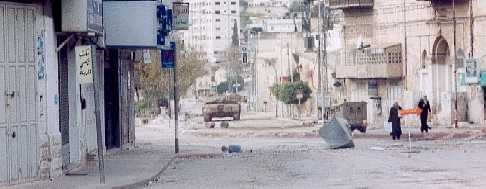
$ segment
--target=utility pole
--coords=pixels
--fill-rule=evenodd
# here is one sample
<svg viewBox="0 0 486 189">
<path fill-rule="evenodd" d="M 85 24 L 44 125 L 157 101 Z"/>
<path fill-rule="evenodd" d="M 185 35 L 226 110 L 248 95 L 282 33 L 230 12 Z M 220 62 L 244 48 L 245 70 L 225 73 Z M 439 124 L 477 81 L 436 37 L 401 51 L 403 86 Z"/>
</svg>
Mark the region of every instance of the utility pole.
<svg viewBox="0 0 486 189">
<path fill-rule="evenodd" d="M 324 117 L 326 102 L 324 96 L 325 98 L 325 91 L 327 95 L 328 89 L 328 68 L 327 44 L 327 35 L 329 20 L 329 13 L 327 9 L 325 15 L 326 15 L 325 19 L 327 20 L 325 27 L 326 27 L 324 32 L 323 33 L 323 42 L 324 52 L 323 50 L 324 55 L 323 60 L 324 58 L 324 70 L 325 68 L 324 77 L 325 77 L 324 88 L 325 89 L 321 90 L 322 102 L 322 106 L 321 118 L 324 119 Z"/>
<path fill-rule="evenodd" d="M 471 47 L 470 53 L 470 57 L 473 58 L 474 58 L 474 17 L 473 6 L 473 2 L 472 0 L 468 1 L 470 2 L 470 49 Z"/>
<path fill-rule="evenodd" d="M 253 107 L 255 110 L 256 111 L 258 106 L 257 105 L 257 80 L 256 82 L 257 76 L 257 67 L 256 67 L 258 52 L 259 45 L 260 33 L 257 31 L 255 31 L 256 35 L 256 41 L 255 48 L 254 59 L 252 67 L 252 84 L 253 92 L 252 97 L 253 95 Z"/>
<path fill-rule="evenodd" d="M 174 139 L 175 145 L 175 152 L 176 154 L 179 153 L 178 131 L 178 103 L 177 84 L 177 54 L 176 49 L 174 44 L 174 62 L 173 75 L 172 73 L 173 79 L 173 87 L 174 105 L 174 118 L 175 122 L 174 124 L 175 128 L 174 133 L 175 131 L 175 141 Z"/>
<path fill-rule="evenodd" d="M 407 66 L 408 58 L 408 51 L 407 34 L 407 21 L 406 10 L 407 12 L 406 4 L 406 0 L 403 0 L 403 15 L 404 39 L 404 58 L 403 56 L 404 64 L 404 69 L 405 71 L 404 76 L 405 90 L 408 90 L 407 74 L 408 70 L 408 64 Z"/>
<path fill-rule="evenodd" d="M 320 104 L 321 101 L 323 101 L 322 90 L 322 79 L 321 56 L 321 36 L 320 38 L 321 32 L 321 0 L 318 0 L 318 46 L 318 51 L 317 55 L 318 63 L 318 94 L 316 99 L 317 109 L 317 120 L 323 119 L 322 114 L 323 116 L 323 108 Z"/>
<path fill-rule="evenodd" d="M 456 15 L 455 0 L 452 0 L 453 16 L 453 35 L 454 55 L 454 83 L 454 108 L 454 127 L 457 128 L 458 128 L 458 99 L 457 94 L 458 96 L 457 87 L 457 47 L 456 32 L 457 34 L 456 23 L 457 25 Z"/>
<path fill-rule="evenodd" d="M 94 102 L 95 110 L 96 131 L 97 135 L 97 145 L 98 159 L 98 163 L 100 175 L 100 183 L 105 184 L 104 158 L 104 152 L 102 135 L 102 130 L 101 119 L 99 103 L 100 103 L 100 97 L 98 92 L 99 90 L 100 84 L 98 76 L 99 71 L 97 66 L 96 57 L 96 46 L 92 45 L 90 48 L 90 55 L 92 55 L 92 62 L 94 62 L 94 64 L 92 64 L 93 74 L 93 81 L 94 89 L 93 89 L 95 104 Z"/>
</svg>

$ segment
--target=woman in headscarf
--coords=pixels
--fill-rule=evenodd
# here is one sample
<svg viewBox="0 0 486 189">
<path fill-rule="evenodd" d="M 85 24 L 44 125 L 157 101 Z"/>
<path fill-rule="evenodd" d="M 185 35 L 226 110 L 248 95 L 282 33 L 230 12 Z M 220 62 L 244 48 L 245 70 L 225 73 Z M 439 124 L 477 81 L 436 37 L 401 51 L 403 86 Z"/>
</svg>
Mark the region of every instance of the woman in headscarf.
<svg viewBox="0 0 486 189">
<path fill-rule="evenodd" d="M 398 102 L 395 102 L 393 106 L 391 107 L 389 117 L 388 122 L 391 122 L 392 126 L 392 132 L 389 134 L 391 135 L 393 140 L 400 140 L 400 137 L 402 133 L 400 121 L 401 117 L 400 118 L 399 112 L 402 108 L 399 106 Z"/>
</svg>

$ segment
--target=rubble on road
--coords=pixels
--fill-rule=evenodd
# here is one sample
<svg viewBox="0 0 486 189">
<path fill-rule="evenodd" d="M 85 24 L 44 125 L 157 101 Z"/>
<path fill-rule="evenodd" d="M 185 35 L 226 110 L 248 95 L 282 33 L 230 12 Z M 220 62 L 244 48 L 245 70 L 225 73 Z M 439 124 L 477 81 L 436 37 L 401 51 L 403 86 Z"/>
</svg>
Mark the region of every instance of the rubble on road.
<svg viewBox="0 0 486 189">
<path fill-rule="evenodd" d="M 239 145 L 231 145 L 227 146 L 223 145 L 222 148 L 221 148 L 224 153 L 240 153 L 241 151 L 241 146 Z"/>
<path fill-rule="evenodd" d="M 338 117 L 334 117 L 329 123 L 324 125 L 319 131 L 320 136 L 328 143 L 331 149 L 348 148 L 352 148 L 355 146 L 354 145 L 350 131 L 347 125 L 348 125 L 347 121 L 345 119 Z"/>
</svg>

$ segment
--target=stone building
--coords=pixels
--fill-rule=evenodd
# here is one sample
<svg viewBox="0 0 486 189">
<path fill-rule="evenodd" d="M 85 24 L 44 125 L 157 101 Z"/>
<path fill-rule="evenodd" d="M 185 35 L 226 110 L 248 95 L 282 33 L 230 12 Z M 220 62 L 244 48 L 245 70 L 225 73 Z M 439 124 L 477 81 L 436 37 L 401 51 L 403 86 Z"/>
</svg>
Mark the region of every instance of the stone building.
<svg viewBox="0 0 486 189">
<path fill-rule="evenodd" d="M 88 0 L 94 6 L 84 6 L 91 8 L 92 30 L 88 31 L 82 26 L 88 22 L 67 22 L 73 18 L 79 19 L 83 17 L 69 16 L 64 13 L 72 13 L 67 5 L 71 2 L 80 3 L 88 3 L 88 1 L 62 1 L 42 0 L 21 0 L 17 1 L 0 1 L 0 150 L 0 186 L 22 183 L 56 177 L 68 172 L 73 168 L 83 166 L 92 155 L 96 155 L 97 145 L 96 134 L 95 104 L 99 105 L 104 150 L 114 148 L 126 149 L 134 143 L 133 79 L 133 65 L 135 52 L 121 49 L 104 49 L 103 38 L 98 38 L 95 32 L 100 32 L 102 15 L 100 12 L 102 8 L 101 0 Z M 94 45 L 90 53 L 96 80 L 100 100 L 95 102 L 94 83 L 81 83 L 80 73 L 82 69 L 78 63 L 76 49 L 81 45 Z M 82 5 L 75 8 L 81 9 Z"/>
<path fill-rule="evenodd" d="M 364 101 L 368 103 L 368 121 L 380 126 L 387 118 L 389 108 L 393 102 L 398 101 L 406 108 L 415 107 L 421 96 L 427 95 L 432 105 L 432 117 L 433 125 L 443 125 L 450 126 L 454 121 L 456 98 L 458 106 L 457 117 L 459 121 L 466 121 L 480 124 L 484 123 L 484 92 L 480 83 L 480 74 L 486 63 L 484 46 L 486 42 L 482 32 L 486 7 L 486 2 L 479 0 L 455 0 L 455 22 L 453 11 L 453 1 L 445 0 L 420 1 L 416 0 L 366 0 L 362 1 L 330 0 L 329 4 L 332 9 L 342 9 L 344 23 L 342 39 L 344 45 L 340 53 L 342 57 L 341 61 L 336 68 L 336 78 L 344 84 L 345 95 L 348 101 Z M 478 64 L 465 64 L 471 59 L 476 59 Z M 453 61 L 456 56 L 458 61 Z"/>
</svg>

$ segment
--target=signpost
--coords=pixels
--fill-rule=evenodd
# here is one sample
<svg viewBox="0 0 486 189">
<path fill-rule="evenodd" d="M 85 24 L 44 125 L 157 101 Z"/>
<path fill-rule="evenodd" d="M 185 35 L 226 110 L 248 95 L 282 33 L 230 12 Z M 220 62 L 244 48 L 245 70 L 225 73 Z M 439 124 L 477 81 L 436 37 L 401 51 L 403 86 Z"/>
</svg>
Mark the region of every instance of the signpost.
<svg viewBox="0 0 486 189">
<path fill-rule="evenodd" d="M 99 106 L 99 101 L 100 99 L 98 95 L 99 85 L 98 75 L 96 67 L 96 46 L 84 45 L 86 46 L 76 46 L 75 48 L 76 64 L 79 68 L 78 75 L 80 84 L 88 84 L 93 83 L 94 90 L 94 96 L 95 104 L 94 102 L 95 109 L 97 141 L 98 161 L 100 176 L 100 183 L 105 184 L 104 163 L 104 157 L 102 133 L 101 124 L 101 120 Z"/>
<path fill-rule="evenodd" d="M 177 2 L 173 2 L 172 9 L 166 9 L 166 7 L 162 5 L 158 6 L 158 11 L 157 15 L 159 18 L 159 24 L 160 28 L 158 32 L 159 34 L 157 38 L 157 44 L 161 47 L 166 45 L 166 38 L 171 30 L 189 30 L 189 3 Z M 176 56 L 176 43 L 171 41 L 168 49 L 161 49 L 161 67 L 167 69 L 172 69 L 173 88 L 174 108 L 175 134 L 175 153 L 179 153 L 178 132 L 178 106 L 177 83 Z"/>
<path fill-rule="evenodd" d="M 173 29 L 176 30 L 188 30 L 189 28 L 189 3 L 178 2 L 174 2 L 173 5 Z"/>
<path fill-rule="evenodd" d="M 301 101 L 303 99 L 304 95 L 302 91 L 298 91 L 296 95 L 297 100 L 298 99 L 299 107 L 300 109 Z M 301 112 L 299 109 L 299 118 L 301 121 Z"/>
<path fill-rule="evenodd" d="M 143 60 L 144 64 L 150 64 L 152 63 L 151 59 L 150 50 L 146 50 L 148 49 L 144 50 L 143 51 Z"/>
<path fill-rule="evenodd" d="M 93 83 L 93 58 L 91 50 L 91 46 L 77 46 L 75 47 L 76 59 L 76 63 L 79 70 L 78 72 L 79 82 L 81 84 L 86 84 Z"/>
</svg>

